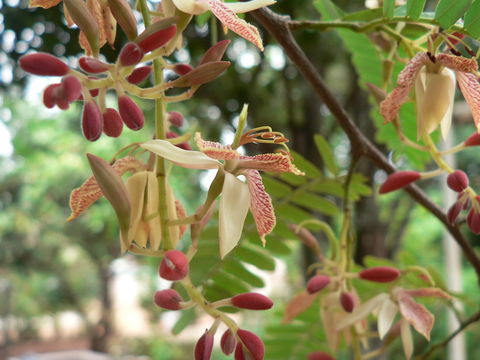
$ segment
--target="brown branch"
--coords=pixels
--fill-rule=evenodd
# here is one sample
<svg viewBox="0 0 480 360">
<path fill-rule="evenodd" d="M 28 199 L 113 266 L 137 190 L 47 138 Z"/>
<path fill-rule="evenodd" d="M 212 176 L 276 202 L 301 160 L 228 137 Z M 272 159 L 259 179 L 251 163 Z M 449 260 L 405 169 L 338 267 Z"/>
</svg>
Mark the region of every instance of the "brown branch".
<svg viewBox="0 0 480 360">
<path fill-rule="evenodd" d="M 478 311 L 465 321 L 461 323 L 459 327 L 453 332 L 443 341 L 432 346 L 427 352 L 417 358 L 420 360 L 425 360 L 429 358 L 434 352 L 447 346 L 450 341 L 469 326 L 474 323 L 480 320 L 480 311 Z"/>
<path fill-rule="evenodd" d="M 376 164 L 379 168 L 389 173 L 396 171 L 395 167 L 390 163 L 381 151 L 363 134 L 343 107 L 330 91 L 314 66 L 297 43 L 290 29 L 290 18 L 276 14 L 267 8 L 263 8 L 250 13 L 276 39 L 290 59 L 296 66 L 306 80 L 311 85 L 318 96 L 326 105 L 350 140 L 351 146 L 358 154 L 366 157 Z M 404 189 L 415 200 L 441 221 L 461 248 L 465 256 L 475 270 L 480 282 L 480 260 L 475 251 L 459 230 L 458 226 L 453 226 L 449 224 L 446 214 L 435 204 L 429 198 L 419 187 L 411 185 Z"/>
</svg>

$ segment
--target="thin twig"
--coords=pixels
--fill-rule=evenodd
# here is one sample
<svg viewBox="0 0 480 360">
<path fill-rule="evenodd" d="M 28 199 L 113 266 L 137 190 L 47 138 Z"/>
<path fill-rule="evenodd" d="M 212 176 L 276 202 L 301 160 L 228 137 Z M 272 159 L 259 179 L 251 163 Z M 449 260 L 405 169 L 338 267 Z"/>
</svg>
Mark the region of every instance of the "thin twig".
<svg viewBox="0 0 480 360">
<path fill-rule="evenodd" d="M 396 171 L 395 167 L 391 164 L 381 151 L 364 135 L 326 85 L 324 81 L 314 66 L 295 40 L 290 29 L 290 18 L 276 14 L 269 9 L 265 8 L 250 12 L 278 42 L 303 76 L 312 87 L 317 95 L 326 105 L 350 140 L 352 148 L 368 158 L 380 168 L 389 173 Z M 441 208 L 431 201 L 427 195 L 415 185 L 411 185 L 404 189 L 415 200 L 441 221 L 461 248 L 465 256 L 476 271 L 478 280 L 480 281 L 480 259 L 472 247 L 462 234 L 457 226 L 452 226 L 449 222 L 446 215 Z"/>
</svg>

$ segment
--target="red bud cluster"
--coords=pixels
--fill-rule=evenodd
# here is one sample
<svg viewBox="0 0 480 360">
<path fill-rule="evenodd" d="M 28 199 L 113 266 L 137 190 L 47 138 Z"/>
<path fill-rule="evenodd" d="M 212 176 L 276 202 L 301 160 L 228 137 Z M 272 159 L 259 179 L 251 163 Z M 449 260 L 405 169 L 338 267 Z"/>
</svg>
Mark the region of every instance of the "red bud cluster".
<svg viewBox="0 0 480 360">
<path fill-rule="evenodd" d="M 19 60 L 20 67 L 25 71 L 29 73 L 37 75 L 50 76 L 63 76 L 67 74 L 70 69 L 66 64 L 56 57 L 47 53 L 40 52 L 36 53 L 23 55 Z"/>
<path fill-rule="evenodd" d="M 258 336 L 251 332 L 243 329 L 237 330 L 237 335 L 240 340 L 241 341 L 237 343 L 235 351 L 235 360 L 251 360 L 249 359 L 258 360 L 263 360 L 264 358 L 265 350 L 263 342 Z"/>
<path fill-rule="evenodd" d="M 473 207 L 472 207 L 467 216 L 467 224 L 471 231 L 475 234 L 480 234 L 480 213 L 476 211 L 477 210 Z"/>
<path fill-rule="evenodd" d="M 186 74 L 193 70 L 193 68 L 191 65 L 187 64 L 180 63 L 174 65 L 173 70 L 175 73 L 181 76 Z"/>
<path fill-rule="evenodd" d="M 172 289 L 167 289 L 165 290 L 160 290 L 155 293 L 154 297 L 154 301 L 156 305 L 162 308 L 169 310 L 181 310 L 181 302 L 183 301 L 182 297 L 178 293 L 178 292 Z"/>
<path fill-rule="evenodd" d="M 224 333 L 221 338 L 220 344 L 222 351 L 225 355 L 230 355 L 235 349 L 235 347 L 237 343 L 236 339 L 234 335 L 230 329 L 227 329 Z"/>
<path fill-rule="evenodd" d="M 395 268 L 391 267 L 383 266 L 374 267 L 363 270 L 359 272 L 359 278 L 370 281 L 382 283 L 391 282 L 397 279 L 401 274 L 399 270 Z"/>
<path fill-rule="evenodd" d="M 144 116 L 142 111 L 136 104 L 132 99 L 125 95 L 121 95 L 118 99 L 118 106 L 121 118 L 126 126 L 132 130 L 140 130 L 144 125 Z"/>
<path fill-rule="evenodd" d="M 340 303 L 342 307 L 346 312 L 351 313 L 353 310 L 355 306 L 355 302 L 354 298 L 352 294 L 348 292 L 342 292 L 340 295 Z"/>
<path fill-rule="evenodd" d="M 136 41 L 145 53 L 147 53 L 161 47 L 170 41 L 175 35 L 177 30 L 176 25 L 172 25 L 165 28 L 161 28 L 162 26 L 157 30 L 153 28 L 158 25 L 154 23 L 151 25 L 151 29 L 146 29 L 144 33 L 140 34 Z"/>
<path fill-rule="evenodd" d="M 188 273 L 189 269 L 189 265 L 188 260 L 184 253 L 178 250 L 170 250 L 165 253 L 164 259 L 163 257 L 159 270 L 159 273 L 161 277 L 167 280 L 176 281 L 183 279 Z"/>
<path fill-rule="evenodd" d="M 127 77 L 127 81 L 133 84 L 138 84 L 144 81 L 151 74 L 152 70 L 151 66 L 142 66 L 137 68 Z"/>
<path fill-rule="evenodd" d="M 460 170 L 455 170 L 454 172 L 449 174 L 447 177 L 447 184 L 453 191 L 457 192 L 461 192 L 466 189 L 469 185 L 469 179 L 465 172 L 464 172 Z"/>
<path fill-rule="evenodd" d="M 479 133 L 475 133 L 473 134 L 465 140 L 464 145 L 468 147 L 473 146 L 479 146 L 480 144 L 480 135 Z"/>
<path fill-rule="evenodd" d="M 171 125 L 177 127 L 182 127 L 182 126 L 184 122 L 184 118 L 182 114 L 176 111 L 171 111 L 167 113 L 168 115 L 168 120 Z"/>
<path fill-rule="evenodd" d="M 194 351 L 194 356 L 195 360 L 210 360 L 213 348 L 214 338 L 213 334 L 209 333 L 207 329 L 205 332 L 196 343 Z"/>
<path fill-rule="evenodd" d="M 119 56 L 119 60 L 122 66 L 132 66 L 138 64 L 142 59 L 144 55 L 144 51 L 137 43 L 133 42 L 128 42 L 130 43 L 125 44 L 121 50 Z"/>
<path fill-rule="evenodd" d="M 89 57 L 81 57 L 79 60 L 79 65 L 81 69 L 89 73 L 95 74 L 100 73 L 102 73 L 108 71 L 110 67 L 110 65 L 103 62 L 95 58 Z"/>
<path fill-rule="evenodd" d="M 421 178 L 421 174 L 415 171 L 398 171 L 388 176 L 387 180 L 382 184 L 378 193 L 383 194 L 388 193 L 405 187 Z"/>
<path fill-rule="evenodd" d="M 309 294 L 313 294 L 318 292 L 320 291 L 330 284 L 330 277 L 325 275 L 316 275 L 309 280 L 307 284 L 307 291 Z"/>
<path fill-rule="evenodd" d="M 82 116 L 82 128 L 84 136 L 90 141 L 94 141 L 98 139 L 101 135 L 103 128 L 103 117 L 101 112 L 97 104 L 93 101 L 89 101 L 84 104 Z"/>
<path fill-rule="evenodd" d="M 106 108 L 103 114 L 104 127 L 103 130 L 106 135 L 112 137 L 118 137 L 121 135 L 123 128 L 123 123 L 120 115 L 116 109 L 110 108 Z"/>
<path fill-rule="evenodd" d="M 267 310 L 273 307 L 273 301 L 267 297 L 261 294 L 252 292 L 248 293 L 239 294 L 231 298 L 231 304 L 236 307 L 239 308 L 251 310 Z"/>
</svg>

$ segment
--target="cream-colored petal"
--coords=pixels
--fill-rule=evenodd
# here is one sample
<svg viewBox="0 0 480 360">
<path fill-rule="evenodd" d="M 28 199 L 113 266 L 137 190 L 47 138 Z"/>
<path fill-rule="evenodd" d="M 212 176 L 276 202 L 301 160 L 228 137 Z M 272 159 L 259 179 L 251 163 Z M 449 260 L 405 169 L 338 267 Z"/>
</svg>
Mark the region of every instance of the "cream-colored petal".
<svg viewBox="0 0 480 360">
<path fill-rule="evenodd" d="M 411 329 L 409 324 L 406 320 L 402 319 L 401 322 L 401 335 L 402 343 L 406 359 L 409 360 L 411 357 L 413 353 L 413 339 Z"/>
<path fill-rule="evenodd" d="M 390 329 L 396 315 L 398 311 L 398 307 L 391 299 L 386 299 L 381 306 L 378 316 L 378 320 L 377 325 L 380 339 L 383 339 Z"/>
<path fill-rule="evenodd" d="M 220 162 L 207 156 L 201 152 L 197 151 L 185 150 L 178 147 L 165 140 L 151 140 L 140 145 L 143 148 L 152 152 L 185 168 L 202 169 L 214 169 L 222 166 Z"/>
<path fill-rule="evenodd" d="M 194 15 L 198 15 L 203 13 L 209 10 L 207 5 L 204 1 L 190 0 L 173 0 L 174 5 L 181 11 L 190 14 Z"/>
<path fill-rule="evenodd" d="M 341 321 L 336 326 L 337 331 L 341 330 L 355 323 L 364 319 L 385 301 L 389 296 L 385 293 L 381 293 L 356 307 L 352 313 L 347 316 Z"/>
<path fill-rule="evenodd" d="M 151 249 L 158 250 L 160 246 L 161 242 L 161 222 L 160 217 L 158 212 L 159 206 L 159 202 L 158 181 L 156 177 L 154 172 L 148 172 L 147 187 L 145 210 L 144 216 L 148 218 L 147 222 L 148 226 L 148 238 L 150 245 Z M 155 213 L 157 216 L 152 217 Z"/>
<path fill-rule="evenodd" d="M 275 4 L 277 2 L 274 0 L 250 0 L 252 1 L 242 2 L 226 2 L 224 5 L 235 13 L 244 13 Z"/>
<path fill-rule="evenodd" d="M 219 218 L 219 228 L 220 254 L 221 258 L 225 257 L 239 242 L 243 228 L 244 222 L 250 206 L 250 192 L 247 184 L 241 181 L 231 174 L 226 172 L 220 201 Z"/>
<path fill-rule="evenodd" d="M 148 171 L 143 171 L 135 174 L 128 178 L 126 182 L 126 186 L 130 199 L 131 203 L 131 207 L 130 226 L 128 233 L 128 244 L 135 240 L 137 233 L 143 214 L 145 191 L 146 190 Z"/>
</svg>

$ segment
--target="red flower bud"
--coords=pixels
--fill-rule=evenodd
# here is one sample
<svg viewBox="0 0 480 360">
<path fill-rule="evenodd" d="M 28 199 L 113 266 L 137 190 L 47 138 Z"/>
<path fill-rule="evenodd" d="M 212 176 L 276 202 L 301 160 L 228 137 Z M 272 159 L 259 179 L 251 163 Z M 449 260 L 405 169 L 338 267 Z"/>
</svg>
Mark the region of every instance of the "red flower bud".
<svg viewBox="0 0 480 360">
<path fill-rule="evenodd" d="M 335 360 L 335 358 L 324 352 L 320 351 L 316 351 L 311 353 L 308 355 L 308 360 Z"/>
<path fill-rule="evenodd" d="M 106 108 L 103 114 L 104 127 L 103 130 L 106 135 L 112 137 L 118 137 L 121 135 L 123 128 L 123 123 L 120 115 L 115 109 L 111 108 Z"/>
<path fill-rule="evenodd" d="M 321 275 L 317 275 L 313 277 L 307 282 L 307 291 L 309 294 L 313 294 L 320 291 L 326 287 L 330 282 L 330 278 L 329 276 Z"/>
<path fill-rule="evenodd" d="M 265 351 L 264 345 L 262 340 L 258 336 L 251 332 L 246 330 L 238 329 L 237 334 L 241 341 L 237 345 L 235 351 L 235 360 L 251 360 L 249 359 L 258 360 L 263 360 Z"/>
<path fill-rule="evenodd" d="M 177 144 L 176 146 L 182 149 L 187 150 L 192 150 L 192 148 L 188 143 L 184 142 L 184 143 Z"/>
<path fill-rule="evenodd" d="M 56 97 L 56 91 L 54 91 L 56 88 L 61 87 L 61 84 L 51 84 L 45 88 L 43 95 L 43 102 L 46 108 L 53 108 L 55 105 L 57 100 Z"/>
<path fill-rule="evenodd" d="M 465 196 L 464 192 L 460 193 L 458 193 L 457 197 L 457 201 L 461 203 L 462 204 L 462 208 L 463 210 L 467 210 L 471 205 L 471 200 L 469 196 Z"/>
<path fill-rule="evenodd" d="M 465 172 L 464 172 L 460 170 L 455 170 L 455 171 L 447 176 L 447 184 L 453 191 L 460 192 L 467 188 L 469 185 L 469 179 Z"/>
<path fill-rule="evenodd" d="M 451 35 L 454 35 L 454 37 L 452 36 L 448 37 L 448 40 L 452 43 L 450 44 L 455 45 L 459 43 L 461 38 L 462 40 L 465 36 L 464 34 L 457 32 L 455 32 Z"/>
<path fill-rule="evenodd" d="M 220 344 L 222 351 L 225 355 L 230 355 L 234 350 L 237 343 L 236 339 L 234 335 L 230 329 L 227 329 L 224 333 L 221 338 Z"/>
<path fill-rule="evenodd" d="M 266 310 L 272 308 L 273 304 L 273 301 L 267 297 L 261 294 L 252 292 L 248 293 L 239 294 L 231 298 L 231 302 L 233 306 L 244 309 L 255 310 Z"/>
<path fill-rule="evenodd" d="M 340 295 L 340 303 L 343 309 L 347 312 L 351 313 L 353 310 L 355 306 L 355 303 L 354 298 L 352 294 L 347 292 L 342 292 Z"/>
<path fill-rule="evenodd" d="M 193 70 L 193 68 L 191 65 L 187 64 L 179 63 L 181 64 L 175 64 L 174 68 L 173 66 L 173 71 L 177 74 L 181 76 L 182 75 L 184 75 Z"/>
<path fill-rule="evenodd" d="M 125 95 L 123 95 L 118 98 L 118 106 L 121 117 L 123 121 L 127 127 L 133 130 L 140 130 L 144 125 L 144 116 L 142 110 L 137 106 L 135 102 Z"/>
<path fill-rule="evenodd" d="M 110 65 L 103 62 L 95 58 L 91 57 L 81 57 L 79 60 L 79 66 L 85 71 L 91 73 L 101 73 L 105 72 L 109 69 Z"/>
<path fill-rule="evenodd" d="M 172 126 L 179 127 L 180 127 L 183 125 L 184 119 L 183 115 L 180 113 L 176 111 L 171 111 L 167 113 L 168 115 L 168 120 Z"/>
<path fill-rule="evenodd" d="M 178 292 L 172 289 L 168 289 L 164 290 L 160 290 L 155 293 L 154 297 L 154 301 L 156 305 L 162 308 L 170 310 L 177 310 L 181 309 L 181 302 L 183 301 L 182 297 L 178 293 Z"/>
<path fill-rule="evenodd" d="M 103 128 L 103 117 L 100 110 L 98 106 L 95 101 L 85 102 L 83 109 L 82 118 L 82 127 L 84 136 L 90 141 L 96 141 L 101 135 Z"/>
<path fill-rule="evenodd" d="M 175 281 L 183 279 L 188 273 L 189 269 L 189 265 L 188 260 L 184 253 L 178 250 L 170 250 L 165 253 L 164 259 L 163 257 L 159 270 L 159 273 L 161 277 L 167 280 Z"/>
<path fill-rule="evenodd" d="M 82 90 L 82 85 L 78 78 L 72 75 L 67 75 L 69 76 L 65 76 L 62 80 L 63 91 L 64 95 L 66 101 L 70 103 L 78 99 L 78 98 L 81 94 Z"/>
<path fill-rule="evenodd" d="M 469 213 L 467 217 L 467 224 L 471 231 L 476 234 L 480 234 L 480 214 L 478 213 L 472 208 Z"/>
<path fill-rule="evenodd" d="M 404 187 L 421 178 L 421 174 L 415 171 L 398 171 L 391 174 L 381 186 L 379 192 L 381 194 L 389 193 L 389 192 L 397 190 Z"/>
<path fill-rule="evenodd" d="M 222 58 L 227 48 L 231 41 L 229 40 L 223 40 L 218 42 L 208 49 L 203 56 L 199 64 L 200 65 L 205 63 L 210 62 L 220 61 Z"/>
<path fill-rule="evenodd" d="M 166 134 L 166 138 L 169 139 L 175 138 L 179 136 L 176 132 L 170 131 L 169 130 Z"/>
<path fill-rule="evenodd" d="M 69 71 L 69 67 L 63 62 L 56 57 L 50 54 L 42 52 L 38 52 L 38 53 L 23 55 L 19 60 L 20 67 L 27 72 L 37 75 L 54 76 L 61 76 L 66 75 Z"/>
<path fill-rule="evenodd" d="M 359 272 L 359 277 L 362 279 L 375 282 L 384 283 L 393 281 L 397 279 L 400 275 L 400 271 L 396 268 L 384 266 L 377 266 L 379 267 L 374 267 L 363 270 Z"/>
<path fill-rule="evenodd" d="M 455 225 L 456 220 L 458 217 L 461 211 L 463 206 L 461 202 L 457 201 L 449 208 L 447 215 L 448 221 L 451 225 Z"/>
<path fill-rule="evenodd" d="M 138 44 L 133 42 L 128 42 L 130 43 L 125 44 L 121 50 L 120 53 L 119 58 L 121 65 L 126 66 L 131 66 L 135 65 L 140 62 L 144 55 L 144 51 L 142 49 Z"/>
<path fill-rule="evenodd" d="M 137 84 L 142 82 L 143 81 L 151 74 L 152 68 L 149 66 L 142 66 L 137 68 L 127 77 L 127 81 L 133 84 Z"/>
<path fill-rule="evenodd" d="M 480 144 L 480 135 L 479 133 L 475 133 L 473 134 L 465 140 L 464 145 L 467 146 L 479 146 Z"/>
<path fill-rule="evenodd" d="M 176 33 L 176 25 L 172 25 L 154 32 L 146 36 L 139 35 L 140 40 L 137 39 L 138 44 L 142 49 L 146 53 L 147 53 L 161 47 L 171 40 Z M 155 27 L 155 23 L 151 25 Z"/>
<path fill-rule="evenodd" d="M 210 360 L 213 348 L 214 338 L 214 336 L 207 331 L 205 331 L 205 332 L 200 338 L 197 342 L 195 346 L 194 353 L 195 360 Z"/>
</svg>

